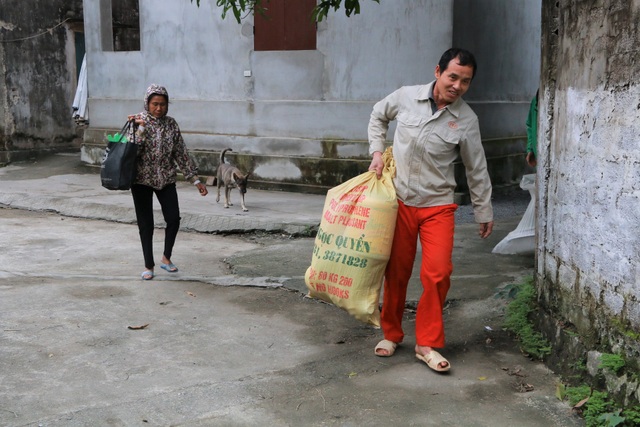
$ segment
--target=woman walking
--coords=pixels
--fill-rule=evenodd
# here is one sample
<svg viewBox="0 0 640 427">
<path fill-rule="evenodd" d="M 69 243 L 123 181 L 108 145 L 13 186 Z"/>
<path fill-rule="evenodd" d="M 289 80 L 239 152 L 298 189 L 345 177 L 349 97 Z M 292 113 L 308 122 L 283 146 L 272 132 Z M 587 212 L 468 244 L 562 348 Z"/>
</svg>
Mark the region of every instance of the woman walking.
<svg viewBox="0 0 640 427">
<path fill-rule="evenodd" d="M 151 280 L 154 276 L 153 235 L 154 231 L 153 198 L 154 193 L 159 201 L 166 225 L 163 255 L 161 261 L 161 268 L 171 273 L 177 272 L 178 268 L 170 260 L 180 224 L 179 202 L 176 188 L 177 168 L 179 168 L 186 180 L 195 185 L 202 196 L 206 196 L 208 192 L 205 185 L 199 181 L 196 167 L 189 155 L 176 120 L 167 115 L 168 111 L 169 97 L 167 90 L 161 86 L 154 84 L 147 89 L 144 101 L 144 111 L 127 117 L 135 123 L 135 139 L 138 144 L 138 154 L 135 179 L 131 189 L 143 252 L 145 267 L 141 275 L 142 280 Z"/>
</svg>

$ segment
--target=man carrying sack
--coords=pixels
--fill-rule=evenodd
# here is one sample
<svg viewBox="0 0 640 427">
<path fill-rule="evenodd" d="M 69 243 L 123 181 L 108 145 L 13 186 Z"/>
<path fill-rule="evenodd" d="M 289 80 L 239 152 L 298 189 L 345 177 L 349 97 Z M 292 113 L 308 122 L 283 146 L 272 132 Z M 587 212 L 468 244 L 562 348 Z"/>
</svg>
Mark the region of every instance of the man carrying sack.
<svg viewBox="0 0 640 427">
<path fill-rule="evenodd" d="M 381 177 L 383 166 L 382 155 L 390 120 L 398 120 L 392 147 L 396 165 L 395 185 L 398 199 L 398 213 L 390 257 L 385 272 L 381 321 L 384 338 L 375 348 L 375 355 L 383 357 L 392 356 L 404 337 L 402 322 L 408 283 L 411 275 L 419 237 L 422 249 L 420 277 L 423 288 L 416 315 L 416 357 L 437 372 L 449 371 L 451 364 L 433 348 L 442 348 L 445 344 L 443 309 L 450 283 L 456 205 L 454 201 L 455 180 L 454 161 L 460 156 L 464 164 L 475 217 L 481 239 L 491 235 L 493 224 L 493 213 L 491 203 L 492 190 L 479 130 L 478 117 L 461 97 L 468 90 L 477 68 L 474 56 L 466 50 L 453 48 L 446 51 L 435 68 L 435 81 L 425 85 L 402 87 L 374 105 L 368 128 L 370 153 L 374 156 L 369 168 Z"/>
</svg>

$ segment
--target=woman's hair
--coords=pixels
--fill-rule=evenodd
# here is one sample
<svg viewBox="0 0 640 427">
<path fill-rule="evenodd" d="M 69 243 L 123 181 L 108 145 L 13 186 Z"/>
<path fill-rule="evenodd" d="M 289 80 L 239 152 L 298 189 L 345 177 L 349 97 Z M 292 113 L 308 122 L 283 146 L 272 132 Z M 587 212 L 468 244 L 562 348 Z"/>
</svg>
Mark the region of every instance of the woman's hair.
<svg viewBox="0 0 640 427">
<path fill-rule="evenodd" d="M 169 99 L 167 95 L 166 94 L 158 93 L 151 93 L 148 98 L 148 101 L 150 101 L 153 96 L 160 96 L 164 98 L 168 105 L 169 103 Z"/>
</svg>

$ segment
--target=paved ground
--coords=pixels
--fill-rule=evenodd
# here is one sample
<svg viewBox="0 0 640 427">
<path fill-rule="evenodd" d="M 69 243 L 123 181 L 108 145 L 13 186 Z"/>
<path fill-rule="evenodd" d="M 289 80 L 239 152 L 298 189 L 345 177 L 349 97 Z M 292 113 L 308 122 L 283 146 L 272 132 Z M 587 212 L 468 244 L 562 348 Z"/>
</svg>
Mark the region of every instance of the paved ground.
<svg viewBox="0 0 640 427">
<path fill-rule="evenodd" d="M 500 329 L 505 302 L 494 295 L 502 287 L 532 273 L 533 256 L 495 256 L 490 250 L 517 224 L 529 201 L 520 193 L 495 202 L 497 224 L 493 237 L 484 241 L 478 239 L 468 206 L 459 208 L 454 258 L 455 270 L 446 313 L 447 348 L 443 351 L 454 367 L 449 375 L 437 375 L 416 360 L 413 353 L 413 311 L 406 310 L 407 341 L 392 358 L 377 358 L 372 353 L 381 333 L 332 306 L 305 297 L 304 272 L 310 263 L 313 239 L 303 236 L 319 224 L 324 196 L 248 190 L 247 213 L 215 203 L 215 193 L 202 199 L 190 185 L 179 184 L 184 231 L 179 234 L 173 260 L 181 269 L 176 275 L 160 271 L 152 282 L 140 281 L 141 254 L 129 193 L 102 190 L 96 170 L 83 165 L 76 154 L 54 156 L 0 169 L 0 272 L 0 426 L 127 426 L 136 425 L 233 426 L 256 425 L 293 426 L 427 425 L 442 426 L 571 426 L 584 425 L 554 395 L 557 378 L 541 364 L 523 357 L 510 337 Z M 409 295 L 409 307 L 419 296 L 419 285 L 414 278 Z M 159 249 L 163 234 L 159 229 L 156 236 Z"/>
</svg>

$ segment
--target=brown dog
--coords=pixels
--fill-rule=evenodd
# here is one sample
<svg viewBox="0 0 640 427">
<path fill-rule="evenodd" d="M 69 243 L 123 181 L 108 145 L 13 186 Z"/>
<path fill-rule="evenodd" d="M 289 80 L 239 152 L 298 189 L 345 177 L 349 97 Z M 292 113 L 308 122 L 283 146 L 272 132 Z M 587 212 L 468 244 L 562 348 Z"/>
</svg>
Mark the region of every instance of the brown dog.
<svg viewBox="0 0 640 427">
<path fill-rule="evenodd" d="M 241 204 L 243 212 L 247 212 L 248 210 L 245 206 L 245 195 L 247 188 L 248 179 L 250 174 L 245 175 L 236 167 L 226 163 L 225 162 L 224 156 L 227 151 L 232 151 L 229 147 L 221 152 L 219 165 L 217 171 L 217 195 L 216 202 L 219 202 L 220 198 L 220 190 L 224 185 L 225 193 L 225 202 L 224 207 L 229 208 L 232 204 L 230 198 L 231 191 L 234 187 L 238 187 L 241 197 Z"/>
</svg>

